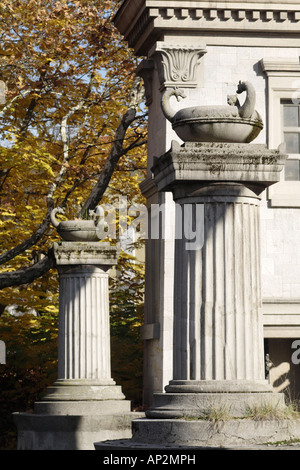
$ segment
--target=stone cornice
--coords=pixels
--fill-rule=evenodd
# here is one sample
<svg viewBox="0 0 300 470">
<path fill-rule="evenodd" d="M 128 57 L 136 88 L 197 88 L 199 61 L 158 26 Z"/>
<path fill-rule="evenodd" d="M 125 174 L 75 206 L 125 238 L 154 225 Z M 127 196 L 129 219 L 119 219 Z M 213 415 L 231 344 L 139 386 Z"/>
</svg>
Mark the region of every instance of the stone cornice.
<svg viewBox="0 0 300 470">
<path fill-rule="evenodd" d="M 112 246 L 107 242 L 70 242 L 62 241 L 58 243 L 54 242 L 54 252 L 57 266 L 66 265 L 68 266 L 73 265 L 90 265 L 107 266 L 107 268 L 117 263 L 118 251 L 116 247 Z"/>
<path fill-rule="evenodd" d="M 280 173 L 283 167 L 286 156 L 278 150 L 269 150 L 265 145 L 257 144 L 195 143 L 187 142 L 181 146 L 176 141 L 172 141 L 171 149 L 159 158 L 156 159 L 151 170 L 153 174 L 155 183 L 159 191 L 172 190 L 177 183 L 198 181 L 209 182 L 237 182 L 243 184 L 256 184 L 259 188 L 260 192 L 267 187 L 272 184 L 279 181 L 280 177 Z"/>
<path fill-rule="evenodd" d="M 142 194 L 148 198 L 157 193 L 157 188 L 154 182 L 154 180 L 151 175 L 151 177 L 147 177 L 144 181 L 141 182 L 139 186 L 142 193 Z"/>
<path fill-rule="evenodd" d="M 198 31 L 215 32 L 223 31 L 227 34 L 237 34 L 246 36 L 250 34 L 258 33 L 262 35 L 275 34 L 289 35 L 294 34 L 300 35 L 300 4 L 285 2 L 245 2 L 241 4 L 234 1 L 230 2 L 212 2 L 168 0 L 125 0 L 115 17 L 115 24 L 130 46 L 139 54 L 145 54 L 149 49 L 163 34 L 181 31 L 192 32 Z"/>
<path fill-rule="evenodd" d="M 266 75 L 270 76 L 285 75 L 291 76 L 291 74 L 299 76 L 300 70 L 300 62 L 295 60 L 286 60 L 282 59 L 278 60 L 262 59 L 260 62 L 262 69 Z"/>
</svg>

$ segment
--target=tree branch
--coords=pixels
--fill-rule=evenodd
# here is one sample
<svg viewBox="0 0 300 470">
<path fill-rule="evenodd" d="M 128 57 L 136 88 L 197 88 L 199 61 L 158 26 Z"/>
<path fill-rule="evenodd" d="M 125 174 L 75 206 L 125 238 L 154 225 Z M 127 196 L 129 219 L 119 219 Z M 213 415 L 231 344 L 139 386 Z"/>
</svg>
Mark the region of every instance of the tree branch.
<svg viewBox="0 0 300 470">
<path fill-rule="evenodd" d="M 109 155 L 105 162 L 103 169 L 95 186 L 80 211 L 80 216 L 83 216 L 88 210 L 93 209 L 97 206 L 110 182 L 113 172 L 119 160 L 128 150 L 130 146 L 126 149 L 123 148 L 123 144 L 128 127 L 133 123 L 136 118 L 137 109 L 144 95 L 144 89 L 140 86 L 141 80 L 138 76 L 135 81 L 130 94 L 131 100 L 129 107 L 123 116 L 116 131 L 115 138 Z"/>
<path fill-rule="evenodd" d="M 5 263 L 9 261 L 34 245 L 40 240 L 48 228 L 50 224 L 50 216 L 51 212 L 54 207 L 52 200 L 49 200 L 47 213 L 43 221 L 32 235 L 21 243 L 13 248 L 0 255 L 0 265 Z"/>
<path fill-rule="evenodd" d="M 84 108 L 84 107 L 91 92 L 94 79 L 94 76 L 92 72 L 87 91 L 85 95 L 78 104 L 71 108 L 67 114 L 63 118 L 61 122 L 60 130 L 63 147 L 63 160 L 60 171 L 54 182 L 52 184 L 50 188 L 48 193 L 48 197 L 53 197 L 53 196 L 58 184 L 62 181 L 67 170 L 67 165 L 70 157 L 69 154 L 69 148 L 67 136 L 67 126 L 69 118 L 77 112 Z"/>
<path fill-rule="evenodd" d="M 121 120 L 116 132 L 115 137 L 110 154 L 105 163 L 102 171 L 96 185 L 90 194 L 85 204 L 81 210 L 81 214 L 84 214 L 86 210 L 96 207 L 109 184 L 113 172 L 120 158 L 130 149 L 138 145 L 137 141 L 133 144 L 124 149 L 123 145 L 127 129 L 135 121 L 138 106 L 141 101 L 143 93 L 141 92 L 140 79 L 137 79 L 131 93 L 131 102 L 129 107 Z M 3 264 L 31 247 L 40 240 L 50 225 L 50 215 L 54 205 L 53 197 L 56 187 L 62 182 L 66 169 L 66 163 L 68 162 L 69 154 L 66 131 L 67 121 L 74 113 L 83 108 L 86 102 L 87 95 L 65 115 L 61 123 L 61 133 L 63 145 L 63 163 L 60 172 L 50 187 L 47 196 L 47 212 L 44 220 L 32 236 L 12 249 L 0 255 L 0 264 Z M 29 283 L 44 274 L 50 269 L 55 266 L 55 259 L 52 247 L 46 256 L 39 262 L 29 267 L 12 272 L 6 272 L 0 273 L 0 289 Z M 92 89 L 90 87 L 87 93 Z"/>
<path fill-rule="evenodd" d="M 0 265 L 9 261 L 34 245 L 41 239 L 49 227 L 51 219 L 49 218 L 54 207 L 53 197 L 57 187 L 63 179 L 66 172 L 66 167 L 69 157 L 66 128 L 68 120 L 71 116 L 84 107 L 87 98 L 91 90 L 93 78 L 92 75 L 86 95 L 77 105 L 71 108 L 61 121 L 61 134 L 63 145 L 63 160 L 59 174 L 57 176 L 50 186 L 46 199 L 47 201 L 47 212 L 43 221 L 32 235 L 21 243 L 10 250 L 0 255 Z"/>
<path fill-rule="evenodd" d="M 32 266 L 12 272 L 6 272 L 0 273 L 0 289 L 5 289 L 3 288 L 27 284 L 33 282 L 37 278 L 41 276 L 47 272 L 55 266 L 55 259 L 54 255 L 53 248 L 51 248 L 46 256 L 40 261 Z"/>
<path fill-rule="evenodd" d="M 81 209 L 80 216 L 82 216 L 90 209 L 95 209 L 95 208 L 101 199 L 109 183 L 113 173 L 115 167 L 121 157 L 124 153 L 123 146 L 122 146 L 126 131 L 130 125 L 135 119 L 136 113 L 135 109 L 129 108 L 126 112 L 121 121 L 116 132 L 116 139 L 112 147 L 110 154 L 107 159 L 104 165 L 103 169 L 96 185 L 91 192 L 85 203 Z"/>
</svg>

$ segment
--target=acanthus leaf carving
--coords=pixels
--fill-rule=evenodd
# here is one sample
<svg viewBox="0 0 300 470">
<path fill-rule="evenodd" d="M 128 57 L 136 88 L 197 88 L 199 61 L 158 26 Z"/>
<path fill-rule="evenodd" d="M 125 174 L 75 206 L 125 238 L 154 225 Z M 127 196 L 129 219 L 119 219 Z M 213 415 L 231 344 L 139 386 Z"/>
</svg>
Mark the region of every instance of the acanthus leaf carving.
<svg viewBox="0 0 300 470">
<path fill-rule="evenodd" d="M 200 62 L 201 57 L 207 52 L 205 45 L 195 46 L 171 45 L 158 42 L 155 49 L 155 56 L 158 57 L 158 70 L 161 87 L 165 88 L 177 86 L 186 87 L 197 87 L 197 68 Z"/>
</svg>

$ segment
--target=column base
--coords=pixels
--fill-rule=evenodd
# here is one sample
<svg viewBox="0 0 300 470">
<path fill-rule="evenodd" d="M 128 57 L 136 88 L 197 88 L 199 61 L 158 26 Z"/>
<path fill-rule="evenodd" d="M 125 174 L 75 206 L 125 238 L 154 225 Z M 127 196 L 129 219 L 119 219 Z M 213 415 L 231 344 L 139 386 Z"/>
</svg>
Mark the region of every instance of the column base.
<svg viewBox="0 0 300 470">
<path fill-rule="evenodd" d="M 66 414 L 70 415 L 85 414 L 90 415 L 95 414 L 126 413 L 130 412 L 130 401 L 125 400 L 125 396 L 122 392 L 121 386 L 117 386 L 113 380 L 99 381 L 82 379 L 78 380 L 73 379 L 69 380 L 58 379 L 51 386 L 47 387 L 46 392 L 42 399 L 34 404 L 34 410 L 36 413 L 49 414 Z"/>
<path fill-rule="evenodd" d="M 234 419 L 226 421 L 214 422 L 207 420 L 182 420 L 138 419 L 133 421 L 133 434 L 132 439 L 99 442 L 95 442 L 95 450 L 147 450 L 151 452 L 174 451 L 174 456 L 179 452 L 202 450 L 225 450 L 229 449 L 236 450 L 267 450 L 278 449 L 274 444 L 281 442 L 287 444 L 292 441 L 300 439 L 300 419 L 270 419 L 266 420 L 246 419 Z M 297 450 L 300 446 L 295 447 L 289 446 L 293 450 Z"/>
<path fill-rule="evenodd" d="M 152 406 L 145 412 L 148 418 L 162 419 L 185 418 L 183 417 L 196 418 L 205 418 L 214 412 L 219 414 L 222 410 L 229 418 L 248 417 L 252 410 L 256 408 L 267 407 L 271 409 L 283 409 L 285 406 L 284 394 L 274 392 L 270 384 L 265 381 L 248 381 L 244 380 L 238 381 L 189 381 L 175 380 L 170 382 L 166 389 L 166 393 L 158 393 L 154 394 Z"/>
<path fill-rule="evenodd" d="M 269 384 L 267 380 L 171 380 L 165 388 L 166 392 L 184 393 L 202 393 L 206 392 L 210 393 L 217 392 L 225 393 L 229 392 L 234 393 L 240 392 L 241 393 L 251 392 L 255 393 L 264 392 L 274 392 L 273 387 Z"/>
<path fill-rule="evenodd" d="M 94 450 L 93 443 L 98 440 L 131 438 L 131 423 L 133 419 L 144 417 L 144 413 L 131 412 L 131 402 L 125 399 L 120 386 L 115 385 L 113 379 L 104 382 L 85 380 L 58 380 L 51 386 L 47 388 L 46 393 L 40 401 L 34 403 L 34 413 L 13 413 L 18 432 L 18 450 Z"/>
<path fill-rule="evenodd" d="M 130 413 L 92 414 L 81 414 L 79 409 L 77 415 L 69 415 L 65 414 L 59 415 L 27 413 L 14 413 L 13 417 L 18 430 L 18 450 L 94 450 L 94 442 L 110 439 L 130 439 L 132 436 L 132 420 L 143 417 L 144 413 L 128 412 Z"/>
<path fill-rule="evenodd" d="M 121 386 L 116 385 L 113 380 L 101 381 L 82 379 L 73 379 L 67 380 L 59 379 L 46 389 L 46 393 L 42 398 L 43 401 L 83 401 L 106 400 L 124 400 L 125 398 Z"/>
</svg>

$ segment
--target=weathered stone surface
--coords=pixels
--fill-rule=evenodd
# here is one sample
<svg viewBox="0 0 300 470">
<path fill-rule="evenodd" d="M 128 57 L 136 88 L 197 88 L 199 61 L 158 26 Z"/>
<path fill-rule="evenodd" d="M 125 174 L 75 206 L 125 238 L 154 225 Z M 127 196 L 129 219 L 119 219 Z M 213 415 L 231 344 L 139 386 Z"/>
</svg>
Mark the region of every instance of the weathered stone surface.
<svg viewBox="0 0 300 470">
<path fill-rule="evenodd" d="M 115 439 L 130 438 L 132 434 L 131 427 L 131 423 L 133 419 L 144 416 L 140 413 L 124 413 L 112 412 L 109 414 L 99 414 L 99 410 L 93 414 L 85 413 L 79 407 L 77 416 L 68 414 L 68 404 L 64 413 L 55 415 L 54 414 L 14 413 L 13 417 L 18 429 L 18 450 L 94 450 L 94 442 L 110 439 Z"/>
<path fill-rule="evenodd" d="M 221 446 L 223 447 L 235 445 L 265 444 L 269 442 L 287 441 L 300 438 L 300 421 L 287 419 L 279 420 L 265 420 L 239 419 L 216 422 L 201 420 L 180 420 L 138 419 L 133 422 L 133 432 L 132 443 L 140 443 L 159 444 L 181 446 Z"/>
<path fill-rule="evenodd" d="M 232 419 L 216 422 L 205 420 L 194 420 L 174 419 L 166 420 L 141 418 L 133 421 L 133 435 L 131 439 L 110 440 L 95 443 L 95 450 L 123 450 L 127 449 L 138 450 L 149 450 L 183 452 L 187 450 L 194 451 L 201 450 L 300 450 L 299 440 L 300 436 L 300 420 L 286 419 L 281 420 L 275 419 L 266 420 L 244 419 Z"/>
<path fill-rule="evenodd" d="M 245 393 L 220 391 L 219 393 L 198 392 L 192 393 L 185 393 L 181 391 L 180 393 L 171 392 L 158 394 L 154 394 L 154 400 L 152 405 L 146 412 L 147 418 L 173 419 L 174 418 L 204 418 L 212 410 L 218 411 L 223 410 L 230 416 L 234 418 L 240 418 L 248 416 L 250 409 L 268 407 L 275 409 L 284 409 L 285 405 L 284 396 L 282 393 L 266 392 L 255 393 L 251 392 Z"/>
<path fill-rule="evenodd" d="M 209 143 L 199 143 L 187 142 L 180 146 L 176 141 L 173 141 L 171 149 L 156 160 L 151 170 L 154 176 L 159 191 L 175 190 L 173 188 L 181 182 L 188 182 L 190 186 L 193 181 L 199 189 L 202 181 L 219 182 L 239 182 L 246 186 L 247 184 L 251 183 L 262 191 L 268 186 L 278 181 L 286 157 L 278 150 L 269 150 L 265 145 L 259 144 L 249 144 Z"/>
<path fill-rule="evenodd" d="M 88 242 L 78 241 L 76 242 L 64 241 L 54 243 L 54 249 L 57 266 L 84 265 L 96 265 L 101 266 L 103 270 L 107 270 L 117 262 L 118 253 L 116 249 L 106 242 Z"/>
</svg>

